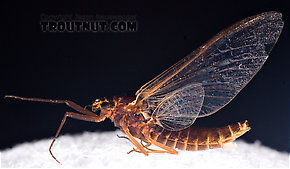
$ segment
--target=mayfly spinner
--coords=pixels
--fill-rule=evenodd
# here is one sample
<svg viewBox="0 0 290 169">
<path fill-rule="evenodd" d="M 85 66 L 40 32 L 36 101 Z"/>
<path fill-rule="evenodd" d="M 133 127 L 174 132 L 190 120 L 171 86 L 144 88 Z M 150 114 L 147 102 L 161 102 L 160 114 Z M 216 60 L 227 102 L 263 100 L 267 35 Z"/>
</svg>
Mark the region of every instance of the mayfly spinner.
<svg viewBox="0 0 290 169">
<path fill-rule="evenodd" d="M 55 160 L 59 162 L 54 156 L 51 151 L 52 146 L 60 132 L 68 116 L 69 117 L 86 121 L 99 122 L 103 121 L 107 118 L 111 119 L 115 126 L 121 129 L 128 137 L 121 137 L 129 140 L 136 148 L 130 151 L 142 153 L 147 156 L 150 153 L 163 153 L 178 154 L 175 148 L 183 150 L 202 150 L 214 148 L 219 148 L 241 136 L 250 129 L 246 121 L 218 128 L 201 128 L 192 126 L 196 119 L 210 115 L 216 112 L 228 104 L 246 85 L 256 74 L 261 68 L 267 59 L 271 50 L 277 41 L 283 27 L 282 14 L 277 12 L 267 12 L 244 19 L 240 21 L 219 33 L 200 47 L 144 85 L 137 91 L 135 100 L 131 100 L 123 97 L 115 97 L 111 100 L 104 99 L 104 100 L 97 99 L 92 105 L 91 111 L 84 108 L 71 101 L 65 100 L 57 100 L 33 98 L 29 98 L 7 95 L 4 97 L 24 100 L 54 103 L 64 103 L 80 113 L 66 112 L 57 132 L 49 148 L 50 153 Z M 154 150 L 148 147 L 153 144 L 162 149 Z M 140 144 L 135 138 L 141 139 Z"/>
</svg>

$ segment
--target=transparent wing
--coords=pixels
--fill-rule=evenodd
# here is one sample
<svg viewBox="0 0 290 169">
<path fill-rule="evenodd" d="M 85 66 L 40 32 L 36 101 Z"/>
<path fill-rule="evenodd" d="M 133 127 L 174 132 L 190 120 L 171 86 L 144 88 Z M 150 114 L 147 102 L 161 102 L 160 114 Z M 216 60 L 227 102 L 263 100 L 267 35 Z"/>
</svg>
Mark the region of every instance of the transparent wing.
<svg viewBox="0 0 290 169">
<path fill-rule="evenodd" d="M 154 117 L 159 121 L 163 128 L 170 130 L 181 130 L 186 128 L 192 125 L 197 117 L 201 109 L 203 101 L 204 96 L 204 92 L 203 88 L 201 84 L 191 84 L 175 91 L 170 93 L 167 93 L 162 102 L 156 102 L 156 98 L 160 97 L 160 95 L 151 97 L 147 100 L 149 104 L 154 105 L 155 103 L 159 103 L 153 113 L 153 117 Z"/>
<path fill-rule="evenodd" d="M 149 109 L 155 110 L 157 102 L 161 102 L 165 99 L 166 93 L 170 93 L 190 84 L 201 84 L 204 91 L 204 98 L 202 107 L 198 116 L 203 117 L 216 112 L 230 102 L 254 76 L 262 66 L 268 57 L 271 50 L 275 44 L 279 37 L 283 27 L 282 14 L 275 12 L 268 12 L 247 18 L 222 31 L 202 46 L 150 81 L 144 85 L 136 92 L 137 98 L 137 103 L 142 103 L 148 100 L 155 100 L 155 104 L 149 103 Z"/>
</svg>

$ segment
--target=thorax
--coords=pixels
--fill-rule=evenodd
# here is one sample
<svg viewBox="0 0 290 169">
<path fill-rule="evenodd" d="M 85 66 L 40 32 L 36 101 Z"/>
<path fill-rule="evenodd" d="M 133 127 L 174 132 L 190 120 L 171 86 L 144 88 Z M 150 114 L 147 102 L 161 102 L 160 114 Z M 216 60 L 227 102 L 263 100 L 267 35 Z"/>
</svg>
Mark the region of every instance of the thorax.
<svg viewBox="0 0 290 169">
<path fill-rule="evenodd" d="M 128 128 L 130 132 L 134 137 L 141 138 L 143 137 L 141 133 L 142 129 L 146 124 L 147 120 L 145 118 L 142 113 L 142 107 L 138 106 L 137 105 L 132 103 L 135 100 L 121 97 L 119 98 L 114 98 L 114 105 L 111 109 L 111 116 L 109 117 L 112 121 L 116 127 L 120 128 L 123 132 L 123 128 Z"/>
</svg>

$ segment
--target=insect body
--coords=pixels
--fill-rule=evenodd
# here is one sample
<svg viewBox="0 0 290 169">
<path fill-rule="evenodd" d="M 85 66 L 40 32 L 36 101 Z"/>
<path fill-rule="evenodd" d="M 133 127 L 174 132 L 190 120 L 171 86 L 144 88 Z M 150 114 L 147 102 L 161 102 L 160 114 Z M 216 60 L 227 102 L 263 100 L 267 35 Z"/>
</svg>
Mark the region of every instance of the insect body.
<svg viewBox="0 0 290 169">
<path fill-rule="evenodd" d="M 173 154 L 177 154 L 176 150 L 170 148 L 177 148 L 183 150 L 203 150 L 213 148 L 217 148 L 221 147 L 226 143 L 230 142 L 234 140 L 249 130 L 250 128 L 246 120 L 244 123 L 237 123 L 233 125 L 229 125 L 225 127 L 217 128 L 203 128 L 192 126 L 186 128 L 182 130 L 176 131 L 167 130 L 162 127 L 157 120 L 147 119 L 141 113 L 142 109 L 137 110 L 135 105 L 130 105 L 130 102 L 124 102 L 123 97 L 116 100 L 112 110 L 108 110 L 111 112 L 109 118 L 114 122 L 116 127 L 118 127 L 129 136 L 129 140 L 134 144 L 134 141 L 130 140 L 130 135 L 140 139 L 148 144 L 157 144 L 167 151 L 159 151 L 150 149 L 150 151 L 138 150 L 146 155 L 150 152 L 164 152 Z M 125 132 L 124 129 L 129 129 Z M 142 146 L 146 149 L 148 147 Z"/>
<path fill-rule="evenodd" d="M 8 95 L 4 97 L 26 100 L 55 103 L 64 103 L 81 113 L 69 112 L 66 113 L 54 138 L 50 146 L 49 150 L 54 159 L 57 161 L 51 152 L 51 148 L 65 122 L 67 117 L 70 117 L 87 121 L 100 122 L 108 118 L 114 122 L 115 126 L 121 129 L 128 137 L 121 136 L 119 137 L 128 139 L 136 148 L 129 152 L 136 151 L 148 156 L 148 153 L 164 153 L 177 154 L 176 148 L 183 150 L 203 150 L 213 148 L 223 147 L 225 143 L 231 142 L 249 130 L 248 121 L 218 128 L 199 128 L 192 125 L 197 118 L 204 117 L 213 114 L 226 105 L 236 96 L 255 75 L 262 66 L 268 57 L 271 50 L 277 41 L 283 27 L 282 15 L 277 12 L 268 12 L 247 18 L 222 31 L 196 50 L 141 87 L 136 93 L 136 99 L 131 99 L 120 97 L 116 97 L 111 100 L 104 99 L 104 100 L 97 99 L 92 105 L 92 110 L 90 111 L 68 100 L 57 100 L 33 98 L 28 98 Z M 148 147 L 153 144 L 161 148 L 161 150 L 153 150 Z M 137 142 L 136 138 L 138 138 L 147 144 Z"/>
</svg>

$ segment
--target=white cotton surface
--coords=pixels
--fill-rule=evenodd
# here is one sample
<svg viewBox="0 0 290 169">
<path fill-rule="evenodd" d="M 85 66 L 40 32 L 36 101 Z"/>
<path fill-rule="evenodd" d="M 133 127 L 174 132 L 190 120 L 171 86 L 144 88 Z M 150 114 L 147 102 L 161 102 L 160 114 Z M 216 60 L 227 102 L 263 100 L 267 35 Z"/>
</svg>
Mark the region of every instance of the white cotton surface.
<svg viewBox="0 0 290 169">
<path fill-rule="evenodd" d="M 149 156 L 134 152 L 127 154 L 134 146 L 126 139 L 117 138 L 116 134 L 125 136 L 120 130 L 113 132 L 86 132 L 82 134 L 74 135 L 68 135 L 60 136 L 56 141 L 52 150 L 53 154 L 62 164 L 57 163 L 50 155 L 48 149 L 52 139 L 45 139 L 28 143 L 19 144 L 11 149 L 7 149 L 1 152 L 1 167 L 9 168 L 14 167 L 23 168 L 38 167 L 52 168 L 56 167 L 67 168 L 84 168 L 88 167 L 101 168 L 181 168 L 198 168 L 202 167 L 219 168 L 255 168 L 259 167 L 268 168 L 289 168 L 289 153 L 285 152 L 280 152 L 264 146 L 257 142 L 252 145 L 241 140 L 235 141 L 236 147 L 234 150 L 222 149 L 223 148 L 200 151 L 179 151 L 179 155 L 163 154 L 149 154 Z"/>
</svg>

